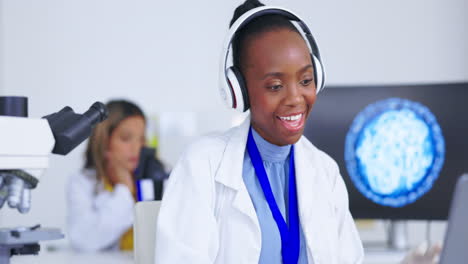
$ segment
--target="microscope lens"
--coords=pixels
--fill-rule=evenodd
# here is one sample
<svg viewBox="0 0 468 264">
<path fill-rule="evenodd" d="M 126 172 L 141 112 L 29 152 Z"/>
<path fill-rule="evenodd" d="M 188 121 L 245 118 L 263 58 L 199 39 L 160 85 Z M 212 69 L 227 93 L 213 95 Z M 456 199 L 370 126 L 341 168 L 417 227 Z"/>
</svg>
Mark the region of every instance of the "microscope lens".
<svg viewBox="0 0 468 264">
<path fill-rule="evenodd" d="M 24 187 L 24 181 L 21 179 L 15 176 L 11 178 L 8 188 L 9 195 L 8 200 L 8 205 L 12 208 L 17 208 L 21 200 L 21 195 L 23 191 Z"/>
<path fill-rule="evenodd" d="M 0 187 L 0 208 L 2 208 L 4 204 L 8 197 L 8 188 L 6 184 L 4 184 L 4 185 Z"/>
<path fill-rule="evenodd" d="M 20 213 L 24 214 L 28 212 L 29 212 L 31 205 L 31 190 L 27 188 L 24 188 L 22 195 L 21 203 L 19 204 L 18 209 Z"/>
</svg>

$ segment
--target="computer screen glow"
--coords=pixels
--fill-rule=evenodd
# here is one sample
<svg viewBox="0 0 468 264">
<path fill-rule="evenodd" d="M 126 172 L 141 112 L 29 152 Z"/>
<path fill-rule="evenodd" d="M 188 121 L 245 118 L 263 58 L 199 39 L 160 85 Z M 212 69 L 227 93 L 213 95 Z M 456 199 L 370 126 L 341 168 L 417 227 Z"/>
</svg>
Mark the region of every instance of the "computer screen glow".
<svg viewBox="0 0 468 264">
<path fill-rule="evenodd" d="M 434 116 L 428 108 L 416 102 L 398 98 L 390 98 L 369 105 L 356 116 L 347 134 L 345 148 L 345 155 L 346 165 L 350 176 L 357 189 L 366 197 L 376 203 L 387 206 L 400 207 L 415 201 L 430 190 L 440 171 L 444 162 L 445 146 L 441 130 Z"/>
</svg>

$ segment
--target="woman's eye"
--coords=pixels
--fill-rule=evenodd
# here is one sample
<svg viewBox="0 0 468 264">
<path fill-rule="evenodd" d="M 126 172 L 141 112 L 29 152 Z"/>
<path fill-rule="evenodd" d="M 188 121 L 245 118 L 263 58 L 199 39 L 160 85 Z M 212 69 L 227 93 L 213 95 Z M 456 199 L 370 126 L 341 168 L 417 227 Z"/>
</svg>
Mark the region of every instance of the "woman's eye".
<svg viewBox="0 0 468 264">
<path fill-rule="evenodd" d="M 119 138 L 124 142 L 129 142 L 131 140 L 131 136 L 127 135 L 124 135 Z"/>
<path fill-rule="evenodd" d="M 313 79 L 304 79 L 306 80 L 302 80 L 301 83 L 303 86 L 307 86 L 313 82 Z"/>
<path fill-rule="evenodd" d="M 282 85 L 273 85 L 268 87 L 269 89 L 274 91 L 278 90 L 282 88 Z"/>
</svg>

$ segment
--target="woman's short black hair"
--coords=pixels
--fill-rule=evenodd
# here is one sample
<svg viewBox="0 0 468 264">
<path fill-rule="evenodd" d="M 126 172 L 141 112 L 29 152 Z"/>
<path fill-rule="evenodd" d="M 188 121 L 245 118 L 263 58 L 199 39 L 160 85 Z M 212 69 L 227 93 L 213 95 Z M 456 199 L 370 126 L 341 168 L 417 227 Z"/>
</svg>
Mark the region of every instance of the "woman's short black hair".
<svg viewBox="0 0 468 264">
<path fill-rule="evenodd" d="M 266 15 L 255 18 L 246 25 L 236 32 L 232 42 L 233 66 L 242 71 L 244 52 L 244 47 L 248 38 L 263 33 L 281 29 L 288 29 L 299 34 L 300 34 L 296 27 L 292 23 L 292 22 L 285 17 L 280 15 Z M 237 7 L 230 22 L 230 27 L 234 24 L 237 19 L 248 11 L 265 5 L 257 0 L 246 0 L 244 3 Z"/>
</svg>

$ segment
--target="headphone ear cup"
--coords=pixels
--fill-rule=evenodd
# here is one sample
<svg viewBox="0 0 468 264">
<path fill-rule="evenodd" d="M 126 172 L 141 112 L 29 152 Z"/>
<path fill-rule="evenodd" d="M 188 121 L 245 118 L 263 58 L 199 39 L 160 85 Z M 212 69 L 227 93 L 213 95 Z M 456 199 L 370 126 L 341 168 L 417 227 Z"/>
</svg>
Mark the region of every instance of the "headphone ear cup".
<svg viewBox="0 0 468 264">
<path fill-rule="evenodd" d="M 226 74 L 226 80 L 223 80 L 219 90 L 222 101 L 225 103 L 228 108 L 234 108 L 235 103 L 235 99 L 233 97 L 233 93 L 232 88 L 231 81 L 227 80 L 227 72 Z"/>
<path fill-rule="evenodd" d="M 321 60 L 319 60 L 316 56 L 312 55 L 312 58 L 315 70 L 314 68 L 314 70 L 316 89 L 316 94 L 317 94 L 323 90 L 324 86 L 325 76 L 323 66 Z"/>
<path fill-rule="evenodd" d="M 250 105 L 245 81 L 241 72 L 236 67 L 232 66 L 226 70 L 226 75 L 230 85 L 233 96 L 233 104 L 232 108 L 233 108 L 239 111 L 244 112 L 249 109 Z"/>
</svg>

